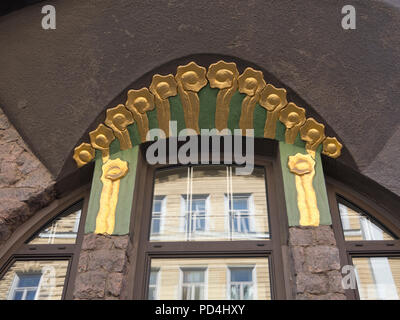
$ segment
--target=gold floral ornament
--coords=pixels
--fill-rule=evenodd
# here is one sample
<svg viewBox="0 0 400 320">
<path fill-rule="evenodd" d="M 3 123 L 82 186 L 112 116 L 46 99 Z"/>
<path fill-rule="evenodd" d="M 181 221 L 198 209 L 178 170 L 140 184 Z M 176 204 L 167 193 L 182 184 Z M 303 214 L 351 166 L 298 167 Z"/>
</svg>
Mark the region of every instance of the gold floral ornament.
<svg viewBox="0 0 400 320">
<path fill-rule="evenodd" d="M 111 143 L 115 138 L 115 137 L 112 130 L 103 124 L 99 124 L 99 125 L 96 129 L 96 130 L 90 132 L 89 134 L 91 142 L 91 145 L 96 149 L 100 150 L 102 153 L 103 160 L 104 162 L 108 160 L 109 156 L 109 147 Z"/>
<path fill-rule="evenodd" d="M 279 116 L 279 112 L 287 105 L 286 90 L 282 88 L 279 89 L 270 84 L 269 84 L 261 91 L 260 97 L 259 104 L 264 107 L 267 111 L 267 116 L 264 129 L 264 138 L 274 139 L 276 131 L 276 125 Z"/>
<path fill-rule="evenodd" d="M 220 89 L 217 96 L 216 104 L 215 123 L 216 129 L 220 131 L 227 128 L 227 123 L 229 114 L 230 104 L 231 99 L 234 93 L 237 91 L 238 85 L 237 79 L 239 75 L 236 65 L 234 62 L 229 63 L 221 60 L 216 63 L 210 65 L 207 74 L 211 88 L 216 88 Z"/>
<path fill-rule="evenodd" d="M 139 90 L 128 90 L 128 98 L 126 102 L 126 106 L 129 111 L 133 114 L 133 117 L 137 125 L 140 137 L 142 142 L 146 142 L 146 137 L 149 130 L 149 126 L 148 119 L 146 112 L 150 111 L 154 109 L 154 97 L 147 88 L 143 88 Z"/>
<path fill-rule="evenodd" d="M 198 121 L 199 117 L 200 105 L 200 101 L 197 93 L 207 84 L 206 73 L 206 69 L 198 65 L 194 62 L 190 62 L 189 64 L 182 66 L 177 67 L 177 73 L 175 77 L 178 87 L 178 92 L 180 96 L 183 108 L 186 127 L 195 130 L 199 135 L 200 131 Z"/>
<path fill-rule="evenodd" d="M 115 225 L 115 215 L 118 198 L 120 184 L 120 180 L 128 173 L 128 163 L 119 159 L 114 160 L 108 160 L 102 167 L 102 174 L 101 179 L 103 186 L 100 198 L 100 207 L 96 219 L 96 226 L 95 233 L 102 234 L 106 233 L 110 235 L 113 233 Z"/>
<path fill-rule="evenodd" d="M 170 110 L 170 106 L 168 98 L 177 95 L 177 85 L 175 81 L 174 76 L 171 74 L 164 76 L 157 74 L 153 76 L 152 82 L 149 89 L 154 95 L 155 99 L 155 103 L 157 111 L 157 116 L 159 128 L 163 130 L 166 136 L 169 137 Z"/>
<path fill-rule="evenodd" d="M 241 114 L 239 122 L 239 126 L 242 130 L 242 134 L 245 135 L 246 133 L 246 129 L 253 129 L 253 116 L 255 107 L 260 95 L 260 93 L 266 85 L 261 71 L 257 71 L 249 67 L 238 77 L 239 92 L 246 94 L 246 96 L 243 100 L 242 105 Z"/>
<path fill-rule="evenodd" d="M 91 145 L 87 143 L 82 143 L 82 144 L 75 148 L 73 157 L 77 164 L 78 168 L 79 168 L 85 165 L 93 160 L 95 156 L 95 151 Z"/>
<path fill-rule="evenodd" d="M 291 172 L 295 174 L 295 180 L 297 195 L 297 203 L 300 215 L 300 220 L 299 222 L 301 226 L 318 226 L 320 221 L 320 215 L 317 204 L 317 199 L 315 191 L 313 187 L 313 179 L 315 175 L 315 162 L 310 154 L 305 155 L 298 152 L 295 156 L 289 156 L 288 166 Z"/>
<path fill-rule="evenodd" d="M 318 147 L 320 144 L 325 138 L 325 136 L 324 131 L 325 127 L 323 124 L 319 123 L 312 118 L 308 118 L 305 123 L 300 129 L 300 132 L 302 140 L 306 141 L 306 145 L 305 147 L 307 151 L 307 152 L 311 154 L 314 159 L 315 157 L 315 152 Z"/>
<path fill-rule="evenodd" d="M 120 104 L 115 107 L 108 109 L 106 113 L 106 118 L 104 122 L 106 125 L 113 129 L 115 135 L 120 143 L 120 149 L 124 150 L 132 148 L 131 140 L 130 139 L 129 132 L 126 127 L 134 122 L 132 114 L 127 110 L 123 104 Z"/>
<path fill-rule="evenodd" d="M 285 138 L 285 142 L 289 144 L 293 144 L 299 131 L 301 127 L 306 121 L 305 113 L 305 109 L 300 107 L 293 103 L 289 103 L 280 113 L 279 120 L 286 125 Z"/>
<path fill-rule="evenodd" d="M 322 153 L 330 157 L 335 158 L 339 157 L 341 153 L 342 145 L 335 137 L 326 137 L 324 141 L 323 142 L 323 149 Z"/>
</svg>

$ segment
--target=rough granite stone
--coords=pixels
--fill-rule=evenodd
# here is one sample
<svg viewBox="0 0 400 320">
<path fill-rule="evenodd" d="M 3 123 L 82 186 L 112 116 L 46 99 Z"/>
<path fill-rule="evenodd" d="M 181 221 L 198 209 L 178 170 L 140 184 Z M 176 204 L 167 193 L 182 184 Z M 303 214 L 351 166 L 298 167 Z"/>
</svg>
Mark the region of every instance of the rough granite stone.
<svg viewBox="0 0 400 320">
<path fill-rule="evenodd" d="M 125 273 L 128 269 L 127 249 L 129 246 L 129 236 L 124 236 L 93 234 L 86 234 L 82 243 L 78 267 L 78 274 L 75 285 L 74 294 L 74 299 L 81 300 L 90 300 L 103 299 L 107 300 L 120 299 Z M 86 286 L 86 279 L 101 282 L 97 286 L 95 290 L 89 290 Z"/>
<path fill-rule="evenodd" d="M 316 227 L 289 227 L 289 246 L 292 258 L 292 263 L 295 279 L 295 298 L 301 300 L 331 300 L 346 299 L 341 283 L 342 277 L 339 270 L 340 264 L 339 253 L 331 226 L 320 226 Z"/>
<path fill-rule="evenodd" d="M 12 233 L 15 230 L 38 210 L 48 205 L 55 197 L 53 178 L 50 173 L 38 159 L 34 156 L 13 126 L 12 126 L 3 112 L 0 108 L 0 246 L 5 243 Z"/>
</svg>

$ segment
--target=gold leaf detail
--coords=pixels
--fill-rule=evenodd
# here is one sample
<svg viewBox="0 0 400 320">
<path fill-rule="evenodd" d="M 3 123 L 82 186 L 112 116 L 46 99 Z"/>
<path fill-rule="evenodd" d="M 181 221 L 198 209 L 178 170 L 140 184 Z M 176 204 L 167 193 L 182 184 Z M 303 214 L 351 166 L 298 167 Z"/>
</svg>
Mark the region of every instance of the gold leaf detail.
<svg viewBox="0 0 400 320">
<path fill-rule="evenodd" d="M 163 130 L 166 136 L 169 137 L 170 108 L 170 105 L 168 99 L 169 97 L 177 95 L 177 85 L 175 81 L 174 76 L 171 74 L 164 76 L 157 74 L 153 76 L 152 82 L 150 86 L 150 90 L 154 95 L 155 99 L 155 103 L 157 111 L 157 116 L 159 128 Z"/>
<path fill-rule="evenodd" d="M 81 143 L 81 145 L 80 145 L 74 149 L 74 153 L 73 157 L 76 162 L 78 167 L 81 167 L 85 165 L 93 160 L 95 156 L 95 151 L 91 145 L 87 143 Z"/>
<path fill-rule="evenodd" d="M 103 186 L 100 198 L 100 207 L 96 219 L 96 226 L 95 233 L 112 235 L 115 225 L 115 213 L 118 201 L 120 181 L 128 172 L 128 163 L 119 159 L 114 160 L 108 160 L 102 167 L 102 174 L 101 179 Z"/>
<path fill-rule="evenodd" d="M 246 94 L 247 96 L 243 99 L 242 104 L 241 114 L 239 122 L 239 126 L 242 131 L 242 135 L 246 135 L 246 129 L 253 129 L 253 118 L 254 110 L 259 98 L 259 94 L 266 85 L 261 71 L 257 71 L 249 67 L 238 77 L 239 92 Z"/>
<path fill-rule="evenodd" d="M 102 154 L 103 159 L 107 160 L 109 156 L 109 147 L 111 143 L 115 138 L 115 137 L 112 130 L 103 124 L 99 124 L 99 126 L 93 131 L 89 133 L 91 144 L 94 148 L 99 150 L 103 153 Z"/>
<path fill-rule="evenodd" d="M 134 122 L 132 113 L 127 110 L 123 104 L 120 104 L 115 107 L 107 110 L 106 115 L 105 124 L 113 129 L 115 135 L 119 141 L 121 150 L 124 150 L 132 148 L 131 139 L 130 141 L 129 133 L 126 127 Z"/>
<path fill-rule="evenodd" d="M 126 106 L 128 110 L 132 113 L 134 119 L 137 125 L 139 133 L 141 138 L 141 142 L 145 142 L 147 134 L 149 130 L 148 118 L 146 112 L 150 111 L 154 109 L 154 97 L 147 88 L 143 88 L 139 90 L 128 90 L 128 98 L 126 102 Z"/>
<path fill-rule="evenodd" d="M 335 158 L 339 157 L 341 153 L 342 145 L 335 137 L 326 137 L 324 141 L 323 142 L 323 149 L 322 153 L 330 157 Z"/>
<path fill-rule="evenodd" d="M 282 88 L 275 88 L 273 85 L 269 84 L 261 91 L 260 97 L 259 104 L 264 107 L 267 111 L 267 116 L 264 129 L 264 138 L 274 139 L 276 131 L 276 124 L 278 120 L 279 112 L 286 106 L 287 102 L 286 94 L 286 90 Z"/>
<path fill-rule="evenodd" d="M 200 103 L 199 98 L 197 92 L 207 84 L 206 74 L 206 70 L 204 67 L 198 66 L 195 62 L 191 62 L 184 66 L 179 66 L 177 69 L 177 73 L 175 77 L 178 87 L 178 92 L 180 96 L 183 108 L 186 127 L 195 130 L 199 135 L 200 131 L 198 123 L 200 107 Z"/>
<path fill-rule="evenodd" d="M 216 63 L 210 65 L 208 71 L 207 76 L 210 83 L 210 87 L 220 89 L 217 96 L 216 107 L 215 119 L 215 123 L 216 129 L 220 131 L 227 128 L 227 123 L 229 114 L 230 102 L 233 95 L 237 90 L 238 86 L 237 79 L 239 75 L 237 68 L 235 63 L 228 63 L 221 60 Z"/>
<path fill-rule="evenodd" d="M 291 172 L 295 174 L 295 180 L 297 195 L 297 203 L 300 214 L 300 220 L 299 222 L 301 226 L 318 226 L 320 221 L 320 215 L 317 203 L 317 199 L 313 184 L 313 179 L 315 175 L 315 162 L 310 154 L 306 155 L 298 153 L 294 156 L 289 156 L 288 166 Z"/>
<path fill-rule="evenodd" d="M 285 124 L 286 128 L 285 135 L 285 142 L 289 144 L 293 144 L 299 131 L 301 127 L 306 121 L 305 113 L 305 109 L 300 107 L 293 103 L 289 103 L 283 110 L 281 110 L 279 118 L 281 122 Z"/>
<path fill-rule="evenodd" d="M 308 118 L 305 123 L 300 129 L 300 132 L 302 140 L 306 141 L 306 149 L 313 157 L 314 159 L 315 155 L 315 152 L 318 147 L 320 144 L 325 138 L 325 136 L 324 131 L 325 127 L 323 124 L 319 123 L 312 118 Z"/>
</svg>

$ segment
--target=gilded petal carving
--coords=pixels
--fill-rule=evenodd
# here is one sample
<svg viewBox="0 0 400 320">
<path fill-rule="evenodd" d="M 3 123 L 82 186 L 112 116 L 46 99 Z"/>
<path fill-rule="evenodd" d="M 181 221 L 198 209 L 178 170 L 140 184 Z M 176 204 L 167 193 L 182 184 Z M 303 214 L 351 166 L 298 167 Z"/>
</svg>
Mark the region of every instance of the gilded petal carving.
<svg viewBox="0 0 400 320">
<path fill-rule="evenodd" d="M 207 84 L 206 73 L 206 68 L 199 66 L 194 62 L 190 62 L 189 64 L 182 66 L 177 67 L 177 73 L 175 77 L 177 84 L 178 88 L 178 92 L 180 96 L 184 112 L 186 127 L 195 130 L 199 135 L 200 131 L 198 123 L 200 107 L 200 103 L 199 98 L 197 92 Z"/>
<path fill-rule="evenodd" d="M 286 128 L 285 135 L 285 142 L 289 144 L 293 144 L 299 131 L 301 127 L 306 121 L 305 113 L 305 109 L 300 107 L 293 103 L 289 103 L 285 108 L 281 110 L 279 118 L 280 121 L 285 124 Z"/>
<path fill-rule="evenodd" d="M 282 88 L 275 88 L 273 85 L 269 84 L 261 91 L 260 97 L 259 104 L 264 107 L 267 111 L 267 116 L 264 129 L 264 138 L 274 139 L 276 131 L 276 125 L 279 116 L 279 112 L 287 105 L 286 90 Z"/>
<path fill-rule="evenodd" d="M 314 158 L 315 156 L 315 151 L 325 138 L 325 136 L 324 131 L 325 127 L 323 124 L 319 123 L 312 118 L 308 118 L 305 123 L 300 129 L 300 132 L 302 140 L 306 141 L 306 149 Z"/>
<path fill-rule="evenodd" d="M 295 174 L 295 180 L 297 195 L 297 203 L 300 214 L 300 220 L 299 222 L 301 226 L 318 226 L 320 221 L 320 215 L 317 203 L 317 199 L 313 184 L 313 179 L 315 175 L 315 161 L 310 154 L 305 155 L 298 152 L 295 156 L 289 156 L 288 166 L 291 172 Z"/>
<path fill-rule="evenodd" d="M 246 129 L 253 129 L 253 117 L 255 106 L 259 99 L 260 92 L 263 90 L 266 85 L 261 71 L 257 71 L 252 68 L 248 67 L 238 78 L 239 92 L 246 94 L 246 96 L 243 100 L 242 105 L 241 114 L 239 122 L 239 126 L 242 130 L 242 134 L 245 135 L 246 133 Z"/>
<path fill-rule="evenodd" d="M 157 74 L 153 76 L 152 82 L 149 88 L 152 93 L 154 94 L 158 120 L 159 128 L 163 130 L 166 136 L 169 137 L 170 108 L 170 106 L 168 98 L 177 95 L 177 85 L 174 76 L 171 74 L 164 76 Z"/>
<path fill-rule="evenodd" d="M 115 138 L 112 129 L 109 128 L 103 124 L 99 124 L 99 125 L 95 130 L 90 132 L 89 135 L 90 136 L 91 144 L 94 148 L 99 150 L 102 152 L 102 156 L 104 161 L 108 160 L 109 154 L 109 147 L 111 143 Z"/>
<path fill-rule="evenodd" d="M 95 151 L 93 147 L 89 144 L 87 143 L 81 143 L 79 146 L 74 149 L 74 153 L 73 157 L 76 162 L 78 167 L 81 167 L 85 165 L 93 160 L 95 156 Z"/>
<path fill-rule="evenodd" d="M 132 148 L 132 146 L 128 130 L 127 131 L 127 126 L 133 123 L 134 121 L 132 113 L 127 110 L 123 104 L 120 104 L 115 107 L 108 109 L 106 113 L 106 120 L 103 122 L 113 130 L 116 137 L 119 141 L 121 150 L 124 150 Z"/>
<path fill-rule="evenodd" d="M 132 114 L 135 121 L 136 122 L 141 139 L 141 142 L 145 142 L 147 134 L 149 130 L 148 118 L 146 112 L 150 111 L 154 109 L 154 97 L 147 88 L 142 88 L 138 90 L 128 90 L 128 98 L 126 102 L 126 107 Z"/>
<path fill-rule="evenodd" d="M 339 157 L 341 153 L 342 145 L 335 137 L 326 137 L 324 141 L 323 142 L 323 149 L 322 153 L 330 157 L 335 158 Z"/>
<path fill-rule="evenodd" d="M 102 167 L 102 174 L 101 179 L 103 186 L 100 198 L 100 207 L 96 219 L 96 226 L 95 233 L 102 234 L 107 234 L 111 235 L 113 233 L 115 225 L 115 215 L 119 192 L 120 181 L 128 172 L 128 163 L 119 159 L 114 160 L 108 160 Z"/>
<path fill-rule="evenodd" d="M 220 89 L 217 96 L 216 107 L 215 119 L 215 123 L 216 129 L 220 131 L 227 128 L 227 123 L 229 114 L 230 104 L 231 99 L 233 95 L 238 89 L 238 84 L 237 79 L 239 75 L 237 68 L 235 63 L 228 63 L 222 60 L 210 65 L 208 70 L 207 77 L 212 88 L 216 88 Z"/>
</svg>

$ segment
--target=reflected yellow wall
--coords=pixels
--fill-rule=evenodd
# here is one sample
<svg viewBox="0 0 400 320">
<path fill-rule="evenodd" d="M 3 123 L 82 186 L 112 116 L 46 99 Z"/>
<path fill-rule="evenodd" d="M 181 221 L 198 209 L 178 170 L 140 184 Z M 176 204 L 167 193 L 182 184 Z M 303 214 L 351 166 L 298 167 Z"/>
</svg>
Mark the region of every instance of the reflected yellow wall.
<svg viewBox="0 0 400 320">
<path fill-rule="evenodd" d="M 208 226 L 208 234 L 203 234 L 193 235 L 192 240 L 205 240 L 209 238 L 213 240 L 226 240 L 229 235 L 228 203 L 225 199 L 228 192 L 226 168 L 222 167 L 212 170 L 208 169 L 205 171 L 194 168 L 194 172 L 192 182 L 192 195 L 209 195 L 208 209 L 209 209 L 207 222 Z M 166 196 L 165 201 L 165 214 L 163 217 L 161 230 L 165 241 L 167 237 L 171 237 L 175 240 L 186 240 L 186 235 L 183 229 L 184 221 L 182 217 L 185 213 L 184 203 L 182 196 L 187 194 L 188 190 L 187 168 L 180 168 L 158 172 L 155 182 L 154 196 Z M 232 182 L 232 189 L 233 193 L 246 193 L 252 195 L 254 211 L 253 212 L 253 223 L 255 227 L 254 231 L 258 233 L 264 233 L 269 231 L 267 211 L 267 203 L 264 172 L 262 169 L 255 169 L 252 175 L 242 176 L 235 176 L 233 173 Z"/>
<path fill-rule="evenodd" d="M 254 298 L 261 300 L 267 300 L 271 299 L 269 273 L 268 258 L 263 257 L 261 258 L 226 258 L 204 259 L 195 258 L 193 259 L 188 258 L 176 259 L 152 259 L 151 267 L 159 270 L 157 286 L 158 299 L 163 300 L 169 299 L 173 300 L 181 298 L 180 286 L 181 276 L 180 268 L 191 267 L 207 267 L 205 282 L 206 294 L 206 299 L 229 299 L 227 281 L 228 271 L 228 267 L 237 266 L 254 266 L 255 270 L 255 279 L 253 278 L 256 296 Z"/>
</svg>

